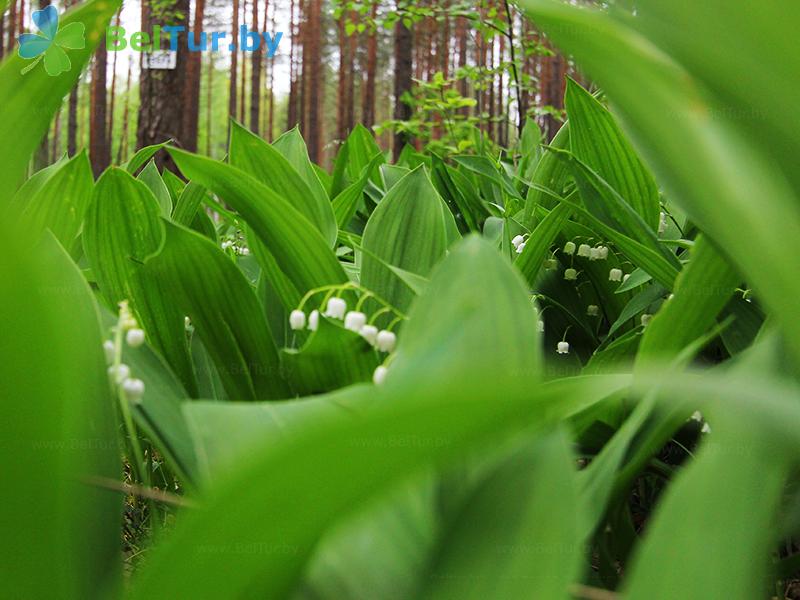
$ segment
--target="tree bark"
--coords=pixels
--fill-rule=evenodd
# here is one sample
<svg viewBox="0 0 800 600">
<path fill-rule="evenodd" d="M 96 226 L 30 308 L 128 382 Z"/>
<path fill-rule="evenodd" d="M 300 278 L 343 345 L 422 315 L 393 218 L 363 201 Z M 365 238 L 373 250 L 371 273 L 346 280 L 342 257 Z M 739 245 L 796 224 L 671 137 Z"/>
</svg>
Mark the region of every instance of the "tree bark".
<svg viewBox="0 0 800 600">
<path fill-rule="evenodd" d="M 295 22 L 296 18 L 296 0 L 290 0 L 290 22 L 291 40 L 289 61 L 290 65 L 290 89 L 287 112 L 287 130 L 297 126 L 299 117 L 297 109 L 298 103 L 297 99 L 298 91 L 296 62 L 297 64 L 297 53 L 295 43 L 297 36 L 297 31 Z"/>
<path fill-rule="evenodd" d="M 364 84 L 364 89 L 362 109 L 362 122 L 368 127 L 373 127 L 376 122 L 376 112 L 375 108 L 376 100 L 376 80 L 377 58 L 377 31 L 373 29 L 368 36 L 367 49 L 366 76 L 366 80 Z M 372 3 L 371 17 L 374 24 L 377 20 L 377 0 Z"/>
<path fill-rule="evenodd" d="M 37 170 L 44 168 L 49 164 L 50 147 L 49 136 L 49 129 L 45 133 L 40 145 L 37 151 L 34 162 L 35 168 Z M 39 0 L 38 7 L 39 5 L 39 10 L 43 9 L 50 4 L 50 0 Z"/>
<path fill-rule="evenodd" d="M 187 57 L 184 107 L 182 127 L 182 138 L 185 148 L 192 152 L 197 152 L 199 113 L 200 87 L 202 64 L 202 52 L 190 52 Z M 189 35 L 194 35 L 193 39 L 198 46 L 201 42 L 200 35 L 204 28 L 205 8 L 206 0 L 195 0 L 195 8 L 192 31 Z"/>
<path fill-rule="evenodd" d="M 17 14 L 17 5 L 16 0 L 12 0 L 10 4 L 9 11 L 7 46 L 7 51 L 10 56 L 14 51 Z"/>
<path fill-rule="evenodd" d="M 324 85 L 324 74 L 321 57 L 321 18 L 322 0 L 308 0 L 308 11 L 305 36 L 303 80 L 303 96 L 305 112 L 306 130 L 303 131 L 311 160 L 316 163 L 320 163 L 322 156 L 322 104 Z"/>
<path fill-rule="evenodd" d="M 402 20 L 398 20 L 395 26 L 395 66 L 394 99 L 395 105 L 394 116 L 395 120 L 408 121 L 412 115 L 412 107 L 404 101 L 403 96 L 411 91 L 412 85 L 412 65 L 413 36 L 412 31 L 403 25 Z M 394 137 L 394 156 L 396 160 L 405 145 L 410 140 L 405 132 L 397 132 Z"/>
<path fill-rule="evenodd" d="M 246 125 L 246 93 L 247 71 L 247 54 L 242 49 L 241 62 L 240 87 L 238 120 L 242 125 Z M 242 9 L 242 17 L 241 19 L 242 25 L 246 25 L 247 7 L 247 0 L 242 0 L 243 4 Z"/>
<path fill-rule="evenodd" d="M 185 42 L 178 45 L 176 70 L 161 70 L 141 69 L 140 82 L 140 103 L 137 133 L 137 147 L 142 147 L 172 140 L 179 147 L 185 147 L 182 124 L 183 117 L 188 53 Z M 159 0 L 158 5 L 151 0 L 142 2 L 142 24 L 145 31 L 152 31 L 153 26 L 167 24 L 188 27 L 190 8 L 190 0 Z M 170 156 L 166 153 L 159 153 L 156 157 L 157 166 L 177 172 L 177 168 Z M 162 49 L 168 49 L 169 43 L 166 34 L 162 42 Z"/>
<path fill-rule="evenodd" d="M 215 61 L 213 53 L 209 53 L 209 57 L 207 78 L 206 101 L 206 155 L 210 157 L 212 150 L 213 118 L 213 80 L 215 69 Z"/>
<path fill-rule="evenodd" d="M 250 130 L 258 136 L 260 133 L 261 105 L 261 75 L 264 52 L 263 38 L 259 49 L 252 53 L 251 97 L 250 106 Z M 252 0 L 252 16 L 253 22 L 252 26 L 254 31 L 261 33 L 259 26 L 258 0 Z M 264 29 L 266 29 L 266 20 L 264 23 Z"/>
<path fill-rule="evenodd" d="M 128 71 L 127 74 L 125 92 L 125 102 L 122 120 L 122 127 L 117 154 L 117 164 L 122 164 L 123 158 L 127 156 L 127 149 L 129 141 L 130 101 L 133 58 L 129 57 Z"/>
<path fill-rule="evenodd" d="M 110 151 L 107 133 L 107 62 L 107 51 L 104 44 L 100 44 L 96 52 L 91 84 L 90 131 L 90 157 L 93 173 L 97 179 L 110 165 Z"/>
<path fill-rule="evenodd" d="M 337 23 L 337 28 L 339 47 L 339 65 L 337 87 L 337 138 L 342 144 L 347 136 L 346 112 L 347 92 L 347 55 L 348 49 L 346 31 L 346 18 L 344 10 Z"/>
<path fill-rule="evenodd" d="M 238 60 L 238 51 L 232 51 L 231 60 L 229 98 L 229 114 L 228 139 L 230 136 L 230 119 L 235 119 L 237 112 L 237 95 L 238 91 L 237 84 Z M 232 31 L 234 42 L 237 39 L 239 27 L 239 0 L 233 0 L 233 18 Z"/>
</svg>

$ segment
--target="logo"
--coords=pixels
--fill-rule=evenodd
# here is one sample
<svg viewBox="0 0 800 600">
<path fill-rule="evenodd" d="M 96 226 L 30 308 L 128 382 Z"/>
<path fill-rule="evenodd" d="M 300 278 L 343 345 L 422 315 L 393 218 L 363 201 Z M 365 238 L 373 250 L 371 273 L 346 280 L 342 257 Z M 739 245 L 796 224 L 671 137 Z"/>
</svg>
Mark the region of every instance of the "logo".
<svg viewBox="0 0 800 600">
<path fill-rule="evenodd" d="M 36 11 L 32 14 L 33 21 L 39 31 L 38 34 L 25 33 L 18 38 L 19 46 L 18 52 L 20 57 L 27 60 L 35 60 L 21 71 L 23 75 L 28 73 L 43 60 L 46 73 L 53 78 L 71 69 L 72 64 L 67 54 L 66 50 L 76 50 L 85 48 L 85 26 L 81 23 L 72 23 L 67 25 L 59 30 L 59 17 L 56 8 L 51 5 L 42 10 Z"/>
</svg>

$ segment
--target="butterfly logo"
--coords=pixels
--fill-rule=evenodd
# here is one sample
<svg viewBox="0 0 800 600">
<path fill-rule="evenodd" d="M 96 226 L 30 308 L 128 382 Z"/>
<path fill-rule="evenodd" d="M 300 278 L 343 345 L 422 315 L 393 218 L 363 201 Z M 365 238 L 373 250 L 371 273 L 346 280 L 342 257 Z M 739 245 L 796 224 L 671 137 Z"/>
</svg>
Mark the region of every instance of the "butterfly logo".
<svg viewBox="0 0 800 600">
<path fill-rule="evenodd" d="M 32 14 L 33 21 L 39 31 L 38 34 L 25 33 L 19 36 L 19 56 L 24 59 L 36 59 L 21 71 L 23 75 L 29 72 L 43 60 L 45 70 L 49 76 L 55 77 L 70 70 L 72 65 L 65 50 L 76 50 L 85 48 L 85 27 L 83 23 L 70 23 L 59 30 L 59 17 L 56 8 L 51 5 L 42 10 L 36 11 Z"/>
</svg>

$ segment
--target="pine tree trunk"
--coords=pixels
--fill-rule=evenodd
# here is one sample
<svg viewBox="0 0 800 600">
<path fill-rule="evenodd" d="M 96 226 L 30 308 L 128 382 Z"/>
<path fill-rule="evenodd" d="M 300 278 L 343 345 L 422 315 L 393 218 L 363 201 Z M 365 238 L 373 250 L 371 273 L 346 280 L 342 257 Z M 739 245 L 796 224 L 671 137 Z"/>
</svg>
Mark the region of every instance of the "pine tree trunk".
<svg viewBox="0 0 800 600">
<path fill-rule="evenodd" d="M 403 101 L 403 97 L 406 93 L 410 93 L 412 86 L 413 58 L 412 60 L 413 40 L 412 31 L 403 25 L 402 20 L 398 20 L 395 26 L 395 66 L 394 99 L 395 105 L 394 116 L 395 120 L 408 121 L 412 115 L 412 110 L 410 105 Z M 397 132 L 394 137 L 394 156 L 396 160 L 405 145 L 409 142 L 408 135 L 403 132 Z"/>
<path fill-rule="evenodd" d="M 16 0 L 12 0 L 10 4 L 9 11 L 7 46 L 7 52 L 10 56 L 14 52 L 17 17 L 17 5 Z"/>
<path fill-rule="evenodd" d="M 287 129 L 291 129 L 298 124 L 297 99 L 298 92 L 297 87 L 297 68 L 296 70 L 297 54 L 295 43 L 297 36 L 297 32 L 295 23 L 296 15 L 296 0 L 290 0 L 290 22 L 291 40 L 289 61 L 290 65 L 290 89 L 287 112 Z"/>
<path fill-rule="evenodd" d="M 171 139 L 180 147 L 184 147 L 182 120 L 184 110 L 183 101 L 185 96 L 186 68 L 189 54 L 184 43 L 178 45 L 176 70 L 164 70 L 142 69 L 140 77 L 140 103 L 137 136 L 137 146 L 141 147 L 161 143 Z M 145 31 L 151 31 L 154 25 L 167 23 L 188 28 L 190 0 L 159 0 L 157 15 L 151 8 L 151 0 L 142 3 L 142 24 Z M 167 153 L 160 153 L 156 155 L 157 166 L 177 172 L 177 167 Z M 169 48 L 168 36 L 163 36 L 162 49 Z"/>
<path fill-rule="evenodd" d="M 346 129 L 347 134 L 354 129 L 356 119 L 355 112 L 356 100 L 356 90 L 355 86 L 356 74 L 356 69 L 355 65 L 359 35 L 355 33 L 348 38 L 347 69 L 347 82 L 346 101 L 345 105 L 346 109 L 345 117 Z M 351 15 L 352 20 L 357 21 L 359 17 L 354 11 Z"/>
<path fill-rule="evenodd" d="M 110 152 L 106 127 L 107 123 L 107 51 L 104 44 L 100 44 L 96 52 L 91 84 L 90 131 L 90 156 L 92 168 L 95 177 L 99 177 L 110 165 Z"/>
<path fill-rule="evenodd" d="M 264 51 L 263 38 L 262 40 L 261 47 L 256 51 L 252 53 L 251 95 L 250 108 L 250 130 L 257 135 L 260 134 L 261 100 L 261 74 Z M 259 25 L 258 0 L 252 0 L 252 17 L 253 21 L 252 26 L 253 30 L 260 33 Z M 263 28 L 266 29 L 266 21 Z"/>
<path fill-rule="evenodd" d="M 238 116 L 237 120 L 244 126 L 246 123 L 246 94 L 247 72 L 247 54 L 242 50 L 241 60 L 240 91 L 239 100 L 240 102 Z M 242 11 L 242 17 L 241 19 L 242 25 L 246 24 L 247 8 L 247 0 L 243 0 Z"/>
<path fill-rule="evenodd" d="M 339 65 L 337 87 L 337 139 L 343 143 L 347 136 L 346 109 L 347 97 L 347 58 L 348 48 L 346 30 L 346 17 L 343 11 L 337 23 L 338 42 L 339 48 Z"/>
<path fill-rule="evenodd" d="M 230 135 L 230 119 L 235 119 L 237 114 L 237 94 L 238 90 L 237 83 L 238 61 L 238 51 L 233 51 L 231 55 L 230 77 L 229 96 L 229 114 L 228 139 Z M 239 27 L 239 0 L 233 0 L 233 18 L 232 31 L 234 42 L 237 39 Z"/>
<path fill-rule="evenodd" d="M 368 37 L 367 48 L 366 79 L 364 86 L 363 102 L 362 107 L 362 122 L 368 127 L 373 127 L 376 123 L 376 80 L 377 58 L 377 31 L 371 31 Z M 377 0 L 372 5 L 372 9 L 371 16 L 373 23 L 377 20 Z"/>
<path fill-rule="evenodd" d="M 112 71 L 112 78 L 110 90 L 110 97 L 108 113 L 107 134 L 107 143 L 109 147 L 109 151 L 113 154 L 113 138 L 114 119 L 116 96 L 116 78 L 118 52 L 113 52 Z M 116 26 L 120 26 L 121 20 L 121 9 L 117 12 L 116 19 Z"/>
<path fill-rule="evenodd" d="M 304 48 L 303 95 L 306 127 L 303 131 L 311 160 L 316 163 L 320 163 L 322 158 L 322 104 L 324 85 L 324 74 L 321 57 L 321 18 L 322 0 L 308 0 L 308 12 L 304 40 L 306 44 Z"/>
<path fill-rule="evenodd" d="M 0 60 L 1 62 L 5 55 L 5 12 L 0 12 Z"/>
<path fill-rule="evenodd" d="M 67 148 L 68 155 L 71 157 L 75 155 L 77 151 L 78 108 L 78 99 L 80 81 L 78 82 L 70 93 L 68 104 L 68 115 Z"/>
<path fill-rule="evenodd" d="M 274 61 L 270 66 L 269 73 L 270 71 L 269 88 L 268 92 L 269 96 L 268 126 L 266 139 L 271 143 L 273 139 L 274 129 L 274 71 Z M 272 31 L 275 31 L 276 27 L 275 15 L 273 12 L 272 21 Z"/>
<path fill-rule="evenodd" d="M 182 140 L 185 148 L 192 152 L 197 152 L 199 113 L 200 85 L 202 65 L 202 52 L 190 52 L 187 59 L 184 106 L 182 126 Z M 200 35 L 204 28 L 205 8 L 206 0 L 195 0 L 195 8 L 192 31 L 189 35 L 194 35 L 193 41 L 198 45 L 200 44 Z"/>
<path fill-rule="evenodd" d="M 468 46 L 468 39 L 467 35 L 468 25 L 468 20 L 464 17 L 458 17 L 457 24 L 457 30 L 456 35 L 458 42 L 458 69 L 460 70 L 465 68 L 467 64 Z M 464 98 L 468 98 L 469 92 L 468 77 L 462 75 L 458 82 L 458 92 Z M 463 107 L 459 113 L 465 117 L 469 116 L 470 111 L 470 107 Z"/>
</svg>

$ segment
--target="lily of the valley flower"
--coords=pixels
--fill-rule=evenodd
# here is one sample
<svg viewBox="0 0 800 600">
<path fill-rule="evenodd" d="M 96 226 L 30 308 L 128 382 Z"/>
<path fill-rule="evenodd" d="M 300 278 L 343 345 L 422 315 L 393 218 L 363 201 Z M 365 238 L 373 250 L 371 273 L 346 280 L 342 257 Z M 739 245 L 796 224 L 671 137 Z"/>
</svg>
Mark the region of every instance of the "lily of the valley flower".
<svg viewBox="0 0 800 600">
<path fill-rule="evenodd" d="M 516 253 L 518 254 L 522 254 L 526 246 L 526 244 L 527 243 L 523 242 L 516 246 Z"/>
<path fill-rule="evenodd" d="M 608 257 L 609 251 L 608 247 L 604 246 L 601 246 L 597 248 L 598 254 L 598 259 L 601 260 L 606 260 Z"/>
<path fill-rule="evenodd" d="M 313 331 L 317 331 L 319 323 L 319 319 L 320 315 L 318 310 L 315 310 L 310 313 L 309 318 L 308 326 L 309 330 Z"/>
<path fill-rule="evenodd" d="M 622 270 L 617 268 L 612 268 L 609 273 L 609 281 L 616 282 L 621 282 L 623 275 Z"/>
<path fill-rule="evenodd" d="M 660 212 L 658 231 L 659 234 L 663 234 L 666 230 L 667 226 L 667 216 L 665 212 Z"/>
<path fill-rule="evenodd" d="M 591 247 L 587 244 L 581 244 L 578 249 L 578 256 L 581 257 L 590 257 L 591 253 Z"/>
<path fill-rule="evenodd" d="M 587 315 L 590 316 L 598 316 L 599 314 L 599 307 L 596 305 L 589 305 L 587 308 Z"/>
<path fill-rule="evenodd" d="M 569 281 L 573 281 L 577 280 L 577 272 L 574 268 L 569 268 L 565 270 L 564 275 L 564 279 Z"/>
<path fill-rule="evenodd" d="M 642 314 L 641 317 L 641 323 L 643 327 L 647 327 L 651 321 L 653 315 L 649 314 Z"/>
<path fill-rule="evenodd" d="M 345 328 L 358 334 L 367 322 L 367 317 L 364 313 L 356 311 L 351 311 L 346 314 L 344 322 Z"/>
<path fill-rule="evenodd" d="M 325 316 L 338 319 L 344 319 L 347 308 L 346 300 L 335 297 L 328 300 L 327 309 L 325 312 Z"/>
<path fill-rule="evenodd" d="M 113 342 L 109 340 L 104 342 L 103 347 L 107 364 L 111 364 L 114 362 L 115 354 L 115 346 Z"/>
<path fill-rule="evenodd" d="M 570 347 L 569 343 L 565 341 L 562 341 L 558 343 L 557 348 L 557 353 L 560 354 L 568 354 L 569 352 Z"/>
<path fill-rule="evenodd" d="M 289 319 L 291 329 L 295 331 L 301 330 L 305 327 L 306 323 L 306 316 L 303 311 L 298 309 L 291 312 Z"/>
<path fill-rule="evenodd" d="M 387 330 L 383 330 L 378 333 L 376 340 L 376 346 L 379 351 L 387 353 L 393 352 L 396 345 L 396 335 L 392 332 Z"/>
<path fill-rule="evenodd" d="M 525 242 L 524 236 L 520 235 L 518 235 L 513 238 L 511 242 L 512 244 L 515 248 L 519 248 L 519 246 Z"/>
<path fill-rule="evenodd" d="M 145 341 L 145 332 L 141 329 L 136 328 L 134 329 L 130 329 L 126 334 L 126 342 L 129 346 L 133 348 L 137 348 L 143 345 Z"/>
<path fill-rule="evenodd" d="M 372 325 L 365 325 L 360 329 L 360 334 L 369 344 L 374 346 L 376 344 L 378 333 L 378 328 Z"/>
<path fill-rule="evenodd" d="M 128 401 L 135 403 L 139 402 L 143 396 L 145 389 L 145 385 L 143 381 L 139 379 L 127 379 L 123 382 L 122 387 L 123 391 Z"/>
<path fill-rule="evenodd" d="M 592 261 L 600 260 L 601 255 L 600 250 L 599 248 L 595 247 L 596 248 L 591 248 L 589 257 L 591 262 Z"/>
<path fill-rule="evenodd" d="M 388 372 L 388 368 L 382 365 L 377 367 L 373 375 L 373 383 L 376 385 L 381 385 L 385 382 Z"/>
<path fill-rule="evenodd" d="M 130 368 L 126 364 L 122 363 L 115 368 L 114 366 L 109 367 L 108 372 L 110 378 L 112 382 L 118 385 L 123 383 L 130 375 Z"/>
<path fill-rule="evenodd" d="M 537 327 L 539 332 L 544 332 L 545 330 L 545 324 L 543 320 L 538 320 Z"/>
<path fill-rule="evenodd" d="M 570 241 L 566 243 L 564 247 L 563 252 L 568 255 L 574 255 L 574 254 L 576 250 L 576 246 L 574 242 Z"/>
</svg>

